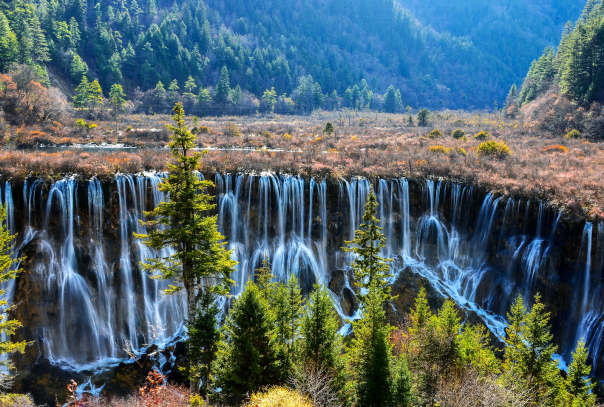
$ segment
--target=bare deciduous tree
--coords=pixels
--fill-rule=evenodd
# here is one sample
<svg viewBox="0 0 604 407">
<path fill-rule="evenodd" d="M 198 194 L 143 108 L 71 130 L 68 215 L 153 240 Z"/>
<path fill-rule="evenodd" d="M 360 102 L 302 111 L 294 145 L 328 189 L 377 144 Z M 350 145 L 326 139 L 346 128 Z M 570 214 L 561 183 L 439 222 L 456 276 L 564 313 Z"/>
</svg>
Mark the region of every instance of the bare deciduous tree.
<svg viewBox="0 0 604 407">
<path fill-rule="evenodd" d="M 521 407 L 532 405 L 533 398 L 532 394 L 529 390 L 515 386 L 501 384 L 507 382 L 504 377 L 489 376 L 485 377 L 480 375 L 476 370 L 468 370 L 458 376 L 442 377 L 439 383 L 436 397 L 441 407 Z"/>
<path fill-rule="evenodd" d="M 314 407 L 340 407 L 339 399 L 337 394 L 333 389 L 332 383 L 333 379 L 324 367 L 306 365 L 305 366 L 296 368 L 289 381 L 292 388 L 301 394 L 308 396 Z"/>
</svg>

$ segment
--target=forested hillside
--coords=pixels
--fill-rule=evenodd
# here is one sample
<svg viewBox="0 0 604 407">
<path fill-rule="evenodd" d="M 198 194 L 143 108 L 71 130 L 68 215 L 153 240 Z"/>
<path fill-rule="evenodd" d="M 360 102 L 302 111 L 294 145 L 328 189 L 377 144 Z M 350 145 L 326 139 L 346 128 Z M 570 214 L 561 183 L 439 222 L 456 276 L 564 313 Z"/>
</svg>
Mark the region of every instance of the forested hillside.
<svg viewBox="0 0 604 407">
<path fill-rule="evenodd" d="M 600 140 L 604 132 L 604 109 L 602 105 L 604 97 L 604 5 L 601 0 L 589 0 L 580 17 L 574 24 L 569 22 L 565 25 L 561 41 L 557 49 L 547 48 L 539 59 L 533 61 L 520 91 L 513 87 L 509 93 L 506 103 L 508 115 L 513 116 L 521 109 L 529 125 L 556 134 L 573 134 L 577 137 L 583 136 Z"/>
<path fill-rule="evenodd" d="M 400 5 L 414 13 L 423 25 L 430 25 L 440 32 L 449 32 L 453 35 L 466 37 L 473 42 L 480 52 L 493 56 L 509 67 L 518 78 L 523 78 L 535 56 L 541 54 L 544 48 L 558 44 L 564 25 L 569 21 L 576 21 L 585 5 L 585 0 L 467 0 L 462 1 L 432 0 L 428 2 L 420 0 L 399 0 Z"/>
<path fill-rule="evenodd" d="M 178 2 L 163 0 L 101 0 L 97 2 L 82 0 L 12 0 L 0 4 L 0 69 L 4 71 L 14 62 L 36 65 L 41 73 L 47 64 L 71 80 L 74 87 L 86 76 L 88 81 L 97 79 L 106 95 L 113 84 L 122 84 L 130 97 L 138 86 L 142 92 L 155 88 L 197 96 L 203 101 L 215 95 L 220 74 L 226 66 L 230 82 L 226 88 L 239 92 L 218 97 L 225 103 L 238 104 L 248 96 L 259 98 L 274 87 L 275 94 L 292 96 L 293 102 L 307 110 L 318 107 L 331 108 L 336 104 L 353 107 L 369 106 L 378 109 L 401 110 L 406 106 L 484 108 L 505 97 L 506 90 L 515 78 L 514 73 L 496 58 L 480 53 L 469 40 L 435 32 L 418 24 L 415 18 L 392 0 L 342 0 L 291 2 L 256 0 L 194 0 Z M 394 86 L 384 105 L 384 96 L 390 84 Z"/>
</svg>

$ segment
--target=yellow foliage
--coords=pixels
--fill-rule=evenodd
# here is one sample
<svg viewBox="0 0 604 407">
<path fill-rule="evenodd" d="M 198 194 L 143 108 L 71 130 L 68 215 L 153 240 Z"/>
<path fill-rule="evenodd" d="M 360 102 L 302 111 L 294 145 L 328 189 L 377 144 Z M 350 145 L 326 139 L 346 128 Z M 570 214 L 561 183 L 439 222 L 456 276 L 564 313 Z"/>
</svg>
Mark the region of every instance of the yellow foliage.
<svg viewBox="0 0 604 407">
<path fill-rule="evenodd" d="M 429 147 L 429 150 L 434 153 L 448 154 L 451 150 L 451 148 L 448 148 L 441 145 L 435 145 Z"/>
<path fill-rule="evenodd" d="M 352 136 L 351 139 L 352 141 L 356 141 L 357 140 L 357 136 Z"/>
<path fill-rule="evenodd" d="M 266 391 L 253 394 L 251 397 L 249 403 L 245 406 L 250 407 L 313 407 L 312 402 L 307 398 L 292 390 L 284 387 L 272 387 Z"/>
<path fill-rule="evenodd" d="M 290 141 L 292 137 L 289 133 L 286 133 L 282 136 L 288 141 Z"/>
</svg>

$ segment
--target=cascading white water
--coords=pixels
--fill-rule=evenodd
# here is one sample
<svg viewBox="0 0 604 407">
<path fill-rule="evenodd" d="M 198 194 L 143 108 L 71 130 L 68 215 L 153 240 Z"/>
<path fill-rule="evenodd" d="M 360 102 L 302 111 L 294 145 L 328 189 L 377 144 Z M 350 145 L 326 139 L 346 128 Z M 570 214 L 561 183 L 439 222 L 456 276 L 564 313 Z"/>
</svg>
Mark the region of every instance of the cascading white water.
<svg viewBox="0 0 604 407">
<path fill-rule="evenodd" d="M 46 303 L 56 305 L 56 311 L 39 316 L 39 326 L 34 327 L 41 354 L 55 360 L 67 360 L 80 365 L 106 358 L 125 357 L 123 350 L 128 342 L 135 348 L 157 341 L 161 342 L 178 332 L 186 316 L 183 296 L 165 296 L 160 293 L 167 283 L 142 274 L 138 263 L 153 254 L 131 234 L 146 232 L 139 222 L 146 212 L 166 198 L 156 187 L 162 177 L 153 174 L 115 176 L 115 183 L 107 186 L 94 179 L 85 183 L 69 179 L 54 182 L 49 190 L 40 180 L 25 183 L 23 190 L 24 218 L 18 244 L 20 251 L 33 245 L 37 255 L 33 267 L 42 282 Z M 395 280 L 401 272 L 410 271 L 426 278 L 437 292 L 454 299 L 461 307 L 479 314 L 493 332 L 503 335 L 505 315 L 514 296 L 521 293 L 529 299 L 544 280 L 561 278 L 551 264 L 560 246 L 555 241 L 560 215 L 547 210 L 545 205 L 487 194 L 482 200 L 472 187 L 429 180 L 414 190 L 406 179 L 377 180 L 375 188 L 379 205 L 377 216 L 388 240 L 382 255 L 394 259 Z M 304 292 L 308 292 L 314 283 L 328 283 L 334 270 L 348 267 L 353 255 L 340 251 L 360 224 L 371 183 L 365 179 L 341 180 L 331 192 L 326 181 L 271 174 L 218 174 L 214 176 L 218 226 L 238 262 L 234 276 L 233 294 L 238 295 L 266 256 L 277 279 L 284 280 L 293 274 L 299 279 Z M 588 270 L 582 270 L 580 288 L 573 294 L 584 320 L 576 330 L 591 346 L 595 366 L 603 355 L 604 311 L 601 304 L 601 274 L 604 263 L 604 226 L 600 223 L 597 230 L 596 261 Z M 355 318 L 354 310 L 345 311 L 340 304 L 340 291 L 331 294 L 341 317 Z M 564 357 L 574 346 L 574 336 L 562 343 Z M 12 202 L 12 192 L 8 183 L 3 194 L 5 202 Z M 343 286 L 350 290 L 352 283 L 345 272 Z M 583 238 L 591 245 L 591 232 Z M 531 217 L 532 210 L 538 211 L 537 217 Z M 477 207 L 481 208 L 475 216 L 472 211 Z M 86 194 L 77 192 L 85 186 Z"/>
</svg>

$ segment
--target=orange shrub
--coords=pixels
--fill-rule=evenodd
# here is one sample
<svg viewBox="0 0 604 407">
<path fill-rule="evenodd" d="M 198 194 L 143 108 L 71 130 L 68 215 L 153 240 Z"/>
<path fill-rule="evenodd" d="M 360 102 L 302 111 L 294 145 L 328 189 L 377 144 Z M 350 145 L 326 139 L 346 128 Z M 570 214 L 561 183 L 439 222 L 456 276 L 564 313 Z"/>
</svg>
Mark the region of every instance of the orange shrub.
<svg viewBox="0 0 604 407">
<path fill-rule="evenodd" d="M 542 150 L 542 152 L 548 153 L 549 152 L 553 152 L 568 153 L 568 149 L 564 146 L 560 145 L 551 145 Z"/>
</svg>

